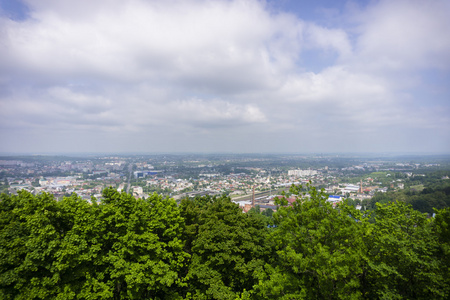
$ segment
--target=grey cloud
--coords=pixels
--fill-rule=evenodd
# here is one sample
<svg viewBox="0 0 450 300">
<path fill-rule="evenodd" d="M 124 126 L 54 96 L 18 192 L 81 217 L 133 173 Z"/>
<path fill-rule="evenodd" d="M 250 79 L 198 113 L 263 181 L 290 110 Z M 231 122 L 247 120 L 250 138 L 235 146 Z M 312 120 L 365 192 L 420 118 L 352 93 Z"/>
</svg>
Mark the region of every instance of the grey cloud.
<svg viewBox="0 0 450 300">
<path fill-rule="evenodd" d="M 441 138 L 448 132 L 448 104 L 434 99 L 429 89 L 421 84 L 422 69 L 440 70 L 448 79 L 450 44 L 448 34 L 448 4 L 444 1 L 380 1 L 347 13 L 353 21 L 338 27 L 326 27 L 299 19 L 292 13 L 272 12 L 262 1 L 250 0 L 220 1 L 117 1 L 85 1 L 30 1 L 30 19 L 17 21 L 1 18 L 0 23 L 0 132 L 11 139 L 8 150 L 20 146 L 21 140 L 10 137 L 15 134 L 29 137 L 31 133 L 43 136 L 58 128 L 58 138 L 67 141 L 67 145 L 79 146 L 68 141 L 70 137 L 89 142 L 93 150 L 108 147 L 125 148 L 120 142 L 104 140 L 119 138 L 141 152 L 145 149 L 163 151 L 181 142 L 191 151 L 206 145 L 210 149 L 217 145 L 216 149 L 239 149 L 244 140 L 251 151 L 258 151 L 262 147 L 268 151 L 297 151 L 326 148 L 329 142 L 342 142 L 338 149 L 381 149 L 386 141 L 399 142 L 391 148 L 405 149 L 416 143 L 406 138 L 394 138 L 420 130 L 421 134 L 436 137 L 431 144 L 444 150 L 450 141 Z M 321 53 L 332 53 L 329 64 L 314 73 L 307 65 L 321 64 Z M 419 113 L 412 103 L 421 103 L 416 91 L 431 97 Z M 30 138 L 27 145 L 31 148 L 37 139 Z M 371 141 L 380 145 L 357 144 Z M 443 90 L 440 100 L 448 94 L 448 90 Z M 397 128 L 390 134 L 388 126 Z M 313 55 L 306 58 L 304 50 Z"/>
</svg>

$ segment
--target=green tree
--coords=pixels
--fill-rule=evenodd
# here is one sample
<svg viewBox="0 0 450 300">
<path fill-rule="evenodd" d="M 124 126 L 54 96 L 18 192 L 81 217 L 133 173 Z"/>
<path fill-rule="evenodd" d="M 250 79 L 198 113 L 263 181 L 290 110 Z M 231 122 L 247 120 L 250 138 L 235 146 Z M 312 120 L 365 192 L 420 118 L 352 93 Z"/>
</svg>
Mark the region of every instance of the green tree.
<svg viewBox="0 0 450 300">
<path fill-rule="evenodd" d="M 182 200 L 180 207 L 186 222 L 186 251 L 191 254 L 191 260 L 186 271 L 186 279 L 189 287 L 185 298 L 202 299 L 233 299 L 246 291 L 251 290 L 256 281 L 255 274 L 261 270 L 272 249 L 267 241 L 267 228 L 262 219 L 252 214 L 243 214 L 238 205 L 231 202 L 230 198 L 224 195 L 220 197 L 198 197 L 192 200 L 186 199 Z"/>
<path fill-rule="evenodd" d="M 183 250 L 184 244 L 181 238 L 184 223 L 174 200 L 162 197 L 154 194 L 146 200 L 136 199 L 125 193 L 120 193 L 110 188 L 103 191 L 103 200 L 99 203 L 92 198 L 92 204 L 73 195 L 58 202 L 50 195 L 45 193 L 35 196 L 23 191 L 16 196 L 1 195 L 0 208 L 0 299 L 168 299 L 177 298 L 183 283 L 179 274 L 182 269 L 188 256 Z"/>
<path fill-rule="evenodd" d="M 272 218 L 274 212 L 272 208 L 268 208 L 264 210 L 261 214 L 262 214 L 270 218 Z"/>
<path fill-rule="evenodd" d="M 425 215 L 415 210 L 411 206 L 401 202 L 378 204 L 375 211 L 374 223 L 368 228 L 366 241 L 368 257 L 367 262 L 368 269 L 363 278 L 363 288 L 365 296 L 371 298 L 396 299 L 444 299 L 449 296 L 446 292 L 448 288 L 436 255 L 439 248 L 437 236 L 432 233 L 432 225 Z"/>
<path fill-rule="evenodd" d="M 260 280 L 255 289 L 258 295 L 265 299 L 321 299 L 358 298 L 362 297 L 359 278 L 364 273 L 364 260 L 365 246 L 363 242 L 365 225 L 367 221 L 363 219 L 359 211 L 348 205 L 343 205 L 336 209 L 326 201 L 327 196 L 323 191 L 318 191 L 308 184 L 309 198 L 300 186 L 292 186 L 290 192 L 298 197 L 297 201 L 291 206 L 287 206 L 287 202 L 282 198 L 280 209 L 273 215 L 276 227 L 272 232 L 271 237 L 275 243 L 276 255 L 274 263 L 266 266 L 266 273 L 260 273 Z"/>
<path fill-rule="evenodd" d="M 437 258 L 439 262 L 439 274 L 445 281 L 444 285 L 443 290 L 447 299 L 450 297 L 450 208 L 439 210 L 437 209 L 435 219 L 433 223 L 433 234 L 437 237 L 438 245 Z"/>
<path fill-rule="evenodd" d="M 58 202 L 49 194 L 45 193 L 35 196 L 24 190 L 13 196 L 2 194 L 0 204 L 0 299 L 43 299 L 56 298 L 58 294 L 65 292 L 61 284 L 63 275 L 55 263 L 55 258 L 61 249 L 61 241 L 71 226 L 70 220 L 60 211 Z"/>
<path fill-rule="evenodd" d="M 100 254 L 101 260 L 90 276 L 89 285 L 84 289 L 85 295 L 98 295 L 98 299 L 104 298 L 104 295 L 112 295 L 114 299 L 162 299 L 175 297 L 180 286 L 181 280 L 178 273 L 183 266 L 187 255 L 183 250 L 183 244 L 181 237 L 183 226 L 183 222 L 174 200 L 154 194 L 145 200 L 135 198 L 125 192 L 119 193 L 111 187 L 103 191 L 103 199 L 99 207 L 98 221 L 95 227 L 96 235 L 103 245 Z"/>
</svg>

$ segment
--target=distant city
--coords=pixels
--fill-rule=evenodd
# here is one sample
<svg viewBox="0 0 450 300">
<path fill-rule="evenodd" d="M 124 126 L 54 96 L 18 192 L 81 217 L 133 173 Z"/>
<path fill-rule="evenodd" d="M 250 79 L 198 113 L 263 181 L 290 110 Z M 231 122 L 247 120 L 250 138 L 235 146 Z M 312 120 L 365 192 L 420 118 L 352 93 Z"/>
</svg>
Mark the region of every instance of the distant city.
<svg viewBox="0 0 450 300">
<path fill-rule="evenodd" d="M 87 157 L 41 156 L 8 156 L 0 157 L 0 192 L 14 194 L 23 189 L 35 194 L 45 192 L 53 194 L 57 199 L 74 194 L 89 201 L 92 197 L 101 200 L 103 189 L 110 186 L 133 195 L 137 198 L 147 198 L 152 192 L 178 199 L 200 195 L 219 195 L 226 194 L 246 212 L 257 204 L 263 210 L 269 208 L 276 210 L 275 200 L 285 192 L 289 199 L 289 186 L 310 184 L 324 190 L 329 196 L 328 200 L 334 204 L 349 198 L 357 209 L 365 209 L 365 203 L 377 194 L 407 189 L 413 191 L 421 192 L 424 187 L 419 180 L 434 171 L 450 170 L 450 156 L 357 157 L 334 155 L 256 155 L 246 154 L 170 155 L 93 156 Z M 450 178 L 445 173 L 439 180 L 446 181 Z"/>
</svg>

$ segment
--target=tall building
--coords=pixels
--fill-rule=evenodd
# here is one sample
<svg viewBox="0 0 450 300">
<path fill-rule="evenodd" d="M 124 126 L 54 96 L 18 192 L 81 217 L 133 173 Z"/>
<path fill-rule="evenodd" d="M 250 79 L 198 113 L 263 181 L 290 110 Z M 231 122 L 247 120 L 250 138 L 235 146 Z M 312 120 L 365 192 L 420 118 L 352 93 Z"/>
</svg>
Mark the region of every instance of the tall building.
<svg viewBox="0 0 450 300">
<path fill-rule="evenodd" d="M 312 176 L 317 174 L 319 173 L 315 170 L 307 169 L 309 170 L 289 170 L 288 173 L 289 176 L 294 176 L 301 177 Z"/>
</svg>

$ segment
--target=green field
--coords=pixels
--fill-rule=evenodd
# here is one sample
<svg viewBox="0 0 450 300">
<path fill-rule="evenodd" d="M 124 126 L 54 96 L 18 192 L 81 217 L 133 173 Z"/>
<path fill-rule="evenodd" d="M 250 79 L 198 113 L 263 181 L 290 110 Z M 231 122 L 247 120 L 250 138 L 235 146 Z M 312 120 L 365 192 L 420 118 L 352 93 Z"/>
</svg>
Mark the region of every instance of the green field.
<svg viewBox="0 0 450 300">
<path fill-rule="evenodd" d="M 421 192 L 424 188 L 424 185 L 422 184 L 418 184 L 420 185 L 415 185 L 410 187 L 411 191 L 413 189 L 417 191 L 417 192 Z"/>
</svg>

